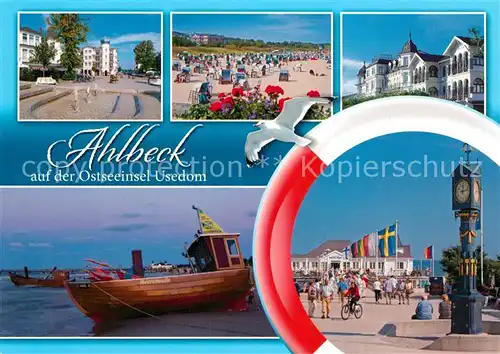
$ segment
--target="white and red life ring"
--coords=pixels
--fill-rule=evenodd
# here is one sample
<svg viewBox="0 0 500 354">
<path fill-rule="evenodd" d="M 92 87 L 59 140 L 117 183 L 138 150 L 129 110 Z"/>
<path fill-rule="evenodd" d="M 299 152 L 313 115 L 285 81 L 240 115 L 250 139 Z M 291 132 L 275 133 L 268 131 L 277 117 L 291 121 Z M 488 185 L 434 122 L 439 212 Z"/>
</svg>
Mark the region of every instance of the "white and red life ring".
<svg viewBox="0 0 500 354">
<path fill-rule="evenodd" d="M 404 96 L 373 100 L 350 108 L 334 115 L 314 128 L 305 136 L 313 142 L 306 148 L 293 147 L 275 172 L 268 185 L 260 205 L 255 227 L 254 240 L 254 257 L 257 285 L 266 312 L 273 326 L 292 352 L 297 353 L 342 353 L 320 332 L 309 318 L 298 297 L 292 280 L 293 276 L 291 266 L 291 241 L 296 217 L 302 202 L 312 184 L 325 168 L 344 153 L 357 145 L 374 138 L 389 134 L 403 132 L 427 132 L 446 136 L 469 143 L 500 166 L 500 125 L 487 117 L 471 109 L 440 99 Z"/>
</svg>

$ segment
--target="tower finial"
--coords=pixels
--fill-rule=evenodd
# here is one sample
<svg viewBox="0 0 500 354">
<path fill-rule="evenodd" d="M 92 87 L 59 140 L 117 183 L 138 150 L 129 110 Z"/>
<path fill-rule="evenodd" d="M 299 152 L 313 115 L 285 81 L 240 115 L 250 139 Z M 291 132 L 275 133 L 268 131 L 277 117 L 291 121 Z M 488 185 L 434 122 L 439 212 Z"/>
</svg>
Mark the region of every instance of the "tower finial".
<svg viewBox="0 0 500 354">
<path fill-rule="evenodd" d="M 412 39 L 411 36 L 412 38 L 411 32 L 411 28 L 409 31 L 409 37 L 410 41 Z"/>
</svg>

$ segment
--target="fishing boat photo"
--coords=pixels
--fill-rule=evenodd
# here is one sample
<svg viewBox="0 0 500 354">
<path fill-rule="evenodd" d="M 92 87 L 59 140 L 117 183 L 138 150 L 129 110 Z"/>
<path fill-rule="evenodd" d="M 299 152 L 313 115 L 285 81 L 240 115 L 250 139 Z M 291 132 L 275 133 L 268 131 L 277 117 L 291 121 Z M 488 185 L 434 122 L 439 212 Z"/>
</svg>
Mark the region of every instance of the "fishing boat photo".
<svg viewBox="0 0 500 354">
<path fill-rule="evenodd" d="M 228 310 L 239 311 L 247 309 L 246 299 L 251 289 L 251 268 L 246 266 L 240 249 L 238 233 L 225 233 L 210 219 L 198 211 L 200 219 L 200 229 L 191 245 L 186 248 L 184 255 L 189 261 L 193 272 L 187 274 L 171 275 L 155 277 L 143 277 L 142 256 L 135 251 L 132 252 L 134 275 L 131 279 L 124 277 L 110 279 L 102 276 L 83 282 L 66 282 L 65 287 L 71 299 L 82 312 L 97 323 L 104 321 L 145 316 L 153 317 L 171 312 L 186 311 Z"/>
<path fill-rule="evenodd" d="M 30 277 L 29 272 L 26 266 L 23 271 L 25 272 L 24 276 L 9 272 L 9 278 L 14 285 L 19 286 L 29 286 L 44 287 L 59 288 L 64 287 L 64 283 L 69 280 L 69 271 L 57 271 L 57 268 L 55 267 L 50 271 L 48 275 L 43 278 Z"/>
</svg>

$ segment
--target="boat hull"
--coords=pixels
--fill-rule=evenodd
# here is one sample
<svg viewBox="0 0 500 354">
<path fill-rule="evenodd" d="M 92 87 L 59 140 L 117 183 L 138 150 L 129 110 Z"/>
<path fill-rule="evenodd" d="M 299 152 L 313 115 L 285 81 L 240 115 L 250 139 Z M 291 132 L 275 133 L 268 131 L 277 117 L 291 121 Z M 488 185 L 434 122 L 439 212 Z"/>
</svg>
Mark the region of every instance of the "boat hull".
<svg viewBox="0 0 500 354">
<path fill-rule="evenodd" d="M 155 316 L 180 311 L 235 310 L 242 310 L 246 307 L 245 298 L 250 289 L 250 282 L 249 269 L 230 270 L 163 277 L 157 277 L 84 283 L 66 282 L 65 286 L 70 297 L 76 305 L 83 313 L 97 322 L 108 320 L 146 316 L 151 315 Z"/>
<path fill-rule="evenodd" d="M 16 274 L 9 274 L 9 277 L 12 283 L 17 286 L 30 286 L 43 287 L 60 288 L 64 287 L 64 283 L 69 279 L 63 277 L 51 279 L 34 278 L 30 277 L 27 278 Z"/>
</svg>

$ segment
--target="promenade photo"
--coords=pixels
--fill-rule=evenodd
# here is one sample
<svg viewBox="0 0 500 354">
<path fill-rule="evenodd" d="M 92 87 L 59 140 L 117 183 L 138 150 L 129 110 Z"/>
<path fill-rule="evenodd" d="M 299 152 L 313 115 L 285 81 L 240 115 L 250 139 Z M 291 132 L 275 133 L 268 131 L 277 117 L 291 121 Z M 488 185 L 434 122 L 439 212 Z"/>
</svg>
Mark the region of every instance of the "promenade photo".
<svg viewBox="0 0 500 354">
<path fill-rule="evenodd" d="M 500 229 L 497 216 L 500 204 L 499 166 L 468 144 L 444 136 L 413 132 L 385 135 L 365 142 L 346 152 L 324 170 L 311 187 L 298 212 L 293 233 L 291 263 L 293 280 L 305 314 L 333 345 L 345 353 L 381 353 L 498 352 L 500 345 L 500 246 L 496 236 Z"/>
<path fill-rule="evenodd" d="M 291 98 L 303 96 L 318 97 L 331 97 L 333 89 L 332 48 L 333 15 L 328 13 L 233 14 L 211 13 L 171 13 L 172 29 L 171 74 L 172 120 L 272 120 L 281 112 L 284 102 Z M 319 120 L 329 118 L 332 108 L 315 106 L 307 114 L 305 119 Z"/>
<path fill-rule="evenodd" d="M 486 100 L 486 47 L 486 13 L 456 13 L 451 12 L 439 14 L 414 13 L 384 13 L 376 14 L 342 13 L 342 108 L 347 108 L 362 102 L 378 98 L 403 95 L 413 95 L 438 98 L 457 103 L 484 113 Z M 369 31 L 358 31 L 361 26 L 369 28 Z"/>
<path fill-rule="evenodd" d="M 1 227 L 0 290 L 0 337 L 79 337 L 84 336 L 117 337 L 276 337 L 263 309 L 255 288 L 251 251 L 255 216 L 262 193 L 262 189 L 191 189 L 83 188 L 49 189 L 1 189 L 4 210 Z"/>
<path fill-rule="evenodd" d="M 18 16 L 19 29 L 18 36 L 19 105 L 18 110 L 18 121 L 162 121 L 162 13 L 47 13 L 21 12 Z"/>
</svg>

